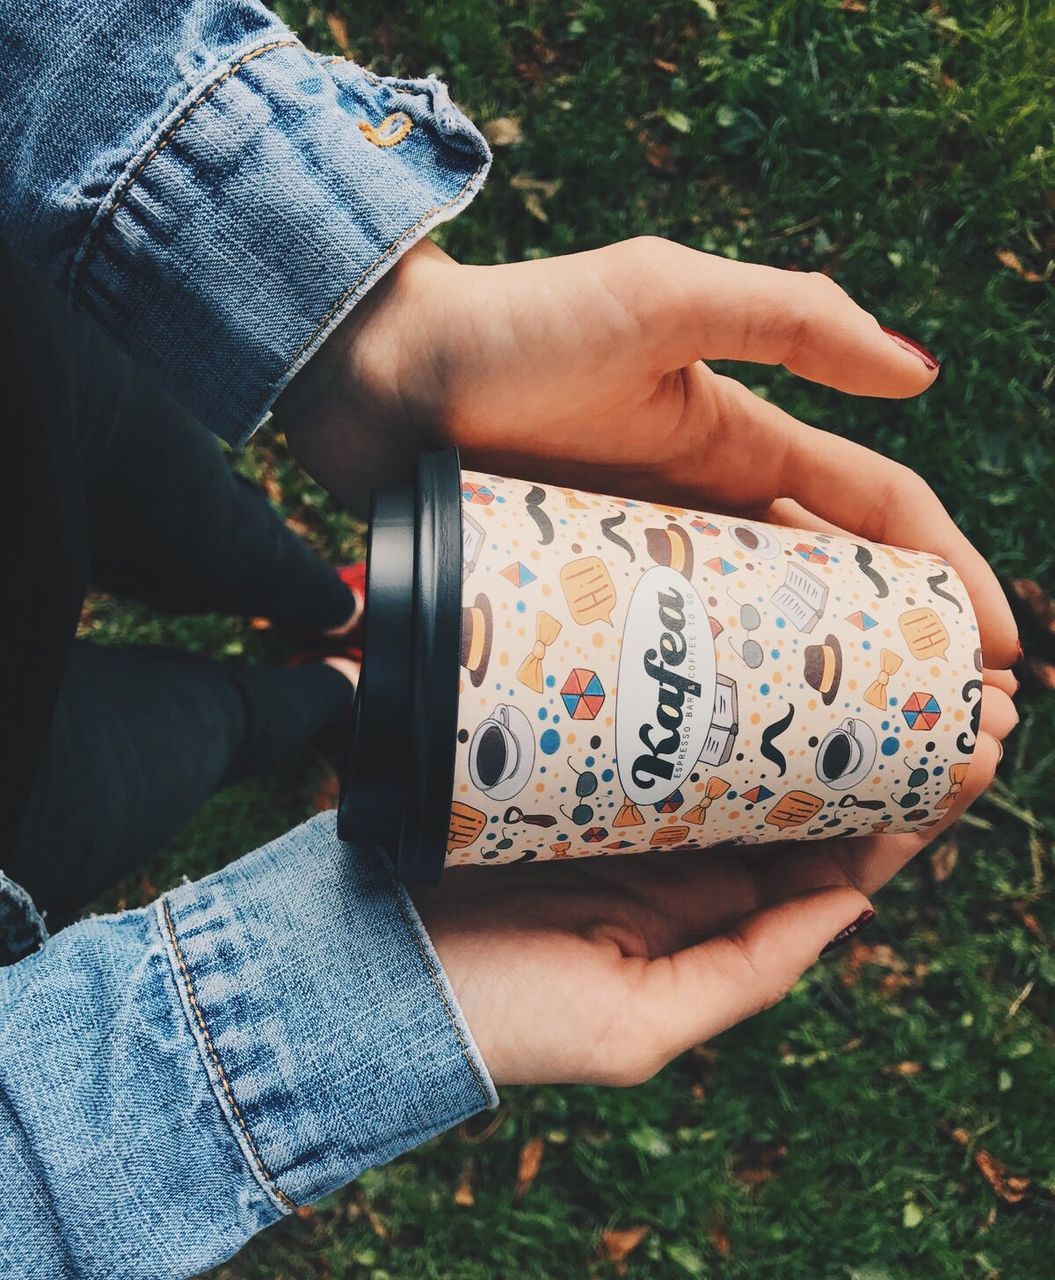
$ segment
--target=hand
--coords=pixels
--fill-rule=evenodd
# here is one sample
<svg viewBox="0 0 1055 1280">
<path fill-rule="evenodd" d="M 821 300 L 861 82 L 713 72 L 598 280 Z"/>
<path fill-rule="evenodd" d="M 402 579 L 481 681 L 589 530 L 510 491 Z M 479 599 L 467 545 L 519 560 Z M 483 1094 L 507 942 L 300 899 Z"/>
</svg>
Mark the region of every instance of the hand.
<svg viewBox="0 0 1055 1280">
<path fill-rule="evenodd" d="M 742 512 L 819 529 L 826 522 L 863 538 L 938 553 L 950 561 L 963 579 L 977 613 L 987 667 L 1008 668 L 1018 655 L 1014 620 L 995 577 L 918 474 L 869 450 L 801 423 L 731 378 L 713 373 L 703 359 L 727 359 L 784 365 L 795 374 L 853 394 L 896 398 L 916 395 L 932 384 L 938 369 L 891 337 L 827 277 L 734 262 L 651 237 L 565 257 L 488 267 L 458 265 L 428 240 L 412 248 L 365 297 L 279 399 L 274 417 L 303 465 L 333 493 L 362 508 L 368 489 L 418 448 L 456 442 L 467 466 L 724 512 Z"/>
<path fill-rule="evenodd" d="M 869 896 L 899 870 L 936 832 L 753 847 L 580 859 L 523 866 L 452 868 L 437 890 L 416 892 L 417 904 L 482 1055 L 497 1083 L 638 1083 L 678 1054 L 778 1001 L 817 958 L 823 947 L 869 910 Z M 1014 710 L 1004 689 L 989 685 L 984 694 L 981 734 L 960 804 L 943 827 L 988 785 L 999 758 L 999 742 L 1015 723 Z"/>
</svg>

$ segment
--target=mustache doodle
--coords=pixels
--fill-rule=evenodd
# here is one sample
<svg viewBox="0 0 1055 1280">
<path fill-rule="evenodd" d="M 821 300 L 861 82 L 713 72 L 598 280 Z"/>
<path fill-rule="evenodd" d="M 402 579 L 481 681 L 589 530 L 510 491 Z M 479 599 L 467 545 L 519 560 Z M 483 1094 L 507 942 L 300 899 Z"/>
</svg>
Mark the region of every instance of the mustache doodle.
<svg viewBox="0 0 1055 1280">
<path fill-rule="evenodd" d="M 635 562 L 636 554 L 633 548 L 627 540 L 620 535 L 614 532 L 615 528 L 625 523 L 627 519 L 625 511 L 615 515 L 604 518 L 600 522 L 603 536 L 609 541 L 623 549 L 628 555 L 631 563 Z"/>
<path fill-rule="evenodd" d="M 790 727 L 795 715 L 795 709 L 792 704 L 785 715 L 772 723 L 763 731 L 762 738 L 761 753 L 778 767 L 778 776 L 784 776 L 787 769 L 787 760 L 783 753 L 774 745 L 775 739 L 779 737 Z"/>
<path fill-rule="evenodd" d="M 957 747 L 961 753 L 968 754 L 972 752 L 975 745 L 980 728 L 982 681 L 973 679 L 965 683 L 962 690 L 962 699 L 971 706 L 971 719 L 969 732 L 965 731 L 959 734 L 957 740 Z M 978 698 L 973 698 L 976 693 Z"/>
<path fill-rule="evenodd" d="M 524 498 L 526 510 L 538 529 L 540 536 L 539 543 L 544 546 L 548 545 L 554 541 L 554 530 L 549 515 L 540 508 L 547 497 L 546 490 L 536 485 L 531 488 Z"/>
<path fill-rule="evenodd" d="M 875 586 L 877 599 L 885 599 L 889 593 L 889 587 L 885 579 L 872 567 L 874 558 L 871 551 L 866 547 L 856 543 L 855 561 L 859 569 Z"/>
<path fill-rule="evenodd" d="M 941 589 L 942 585 L 950 579 L 947 572 L 943 570 L 927 579 L 927 583 L 933 593 L 954 605 L 961 616 L 963 612 L 963 607 L 960 601 L 949 593 Z"/>
</svg>

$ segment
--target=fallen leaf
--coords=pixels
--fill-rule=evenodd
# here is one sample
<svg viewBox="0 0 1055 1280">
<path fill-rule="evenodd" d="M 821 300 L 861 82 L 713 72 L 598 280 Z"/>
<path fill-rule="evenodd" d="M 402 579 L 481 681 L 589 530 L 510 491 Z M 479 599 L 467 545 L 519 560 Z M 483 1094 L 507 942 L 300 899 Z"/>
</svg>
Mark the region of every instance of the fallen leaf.
<svg viewBox="0 0 1055 1280">
<path fill-rule="evenodd" d="M 678 165 L 670 145 L 653 140 L 645 142 L 644 151 L 646 163 L 654 170 L 672 177 L 678 174 Z"/>
<path fill-rule="evenodd" d="M 958 848 L 955 838 L 949 838 L 935 847 L 930 854 L 930 864 L 933 877 L 936 883 L 943 883 L 949 879 L 956 867 L 958 859 Z"/>
<path fill-rule="evenodd" d="M 622 1262 L 637 1248 L 650 1232 L 651 1227 L 646 1224 L 622 1229 L 612 1229 L 602 1232 L 601 1243 L 601 1252 L 606 1259 L 618 1263 Z"/>
<path fill-rule="evenodd" d="M 390 1234 L 387 1227 L 374 1208 L 367 1195 L 362 1189 L 356 1189 L 354 1193 L 355 1202 L 360 1211 L 367 1221 L 374 1235 L 380 1239 L 388 1239 Z"/>
<path fill-rule="evenodd" d="M 840 9 L 847 12 L 861 13 L 868 12 L 868 5 L 861 0 L 840 0 Z"/>
<path fill-rule="evenodd" d="M 1026 607 L 1040 626 L 1055 634 L 1055 604 L 1039 584 L 1032 580 L 1024 579 L 1011 579 L 1011 586 L 1015 595 Z"/>
<path fill-rule="evenodd" d="M 520 1153 L 516 1183 L 513 1196 L 514 1202 L 519 1202 L 530 1188 L 538 1174 L 541 1164 L 544 1147 L 544 1140 L 540 1137 L 535 1137 L 528 1140 L 525 1144 Z"/>
<path fill-rule="evenodd" d="M 1044 277 L 1035 271 L 1025 269 L 1019 258 L 1012 250 L 998 250 L 996 255 L 1001 264 L 1024 280 L 1031 283 L 1038 283 L 1043 281 Z"/>
<path fill-rule="evenodd" d="M 453 1198 L 455 1204 L 465 1207 L 472 1207 L 475 1203 L 473 1187 L 473 1179 L 475 1172 L 475 1160 L 471 1157 L 467 1157 L 462 1164 L 458 1183 Z"/>
<path fill-rule="evenodd" d="M 672 75 L 676 73 L 678 68 L 676 63 L 659 58 L 654 58 L 654 66 L 666 73 Z"/>
<path fill-rule="evenodd" d="M 725 1258 L 729 1257 L 731 1253 L 731 1241 L 725 1223 L 717 1219 L 710 1226 L 708 1230 L 708 1237 L 712 1246 L 720 1257 Z"/>
<path fill-rule="evenodd" d="M 915 1076 L 921 1073 L 923 1068 L 920 1063 L 912 1061 L 904 1061 L 899 1063 L 890 1065 L 883 1068 L 884 1073 L 889 1074 L 894 1074 L 908 1077 Z"/>
<path fill-rule="evenodd" d="M 271 620 L 263 617 L 255 617 L 250 620 L 250 629 L 253 631 L 263 631 L 270 630 L 272 626 Z"/>
<path fill-rule="evenodd" d="M 524 138 L 520 120 L 514 117 L 497 117 L 482 125 L 482 132 L 491 146 L 498 147 L 517 145 L 523 142 Z"/>
<path fill-rule="evenodd" d="M 1055 664 L 1048 663 L 1037 659 L 1030 659 L 1030 669 L 1034 678 L 1044 687 L 1048 689 L 1055 689 Z"/>
<path fill-rule="evenodd" d="M 1011 908 L 1026 929 L 1046 947 L 1050 948 L 1053 943 L 1035 917 L 1022 900 L 1016 900 L 1011 902 Z"/>
<path fill-rule="evenodd" d="M 310 1220 L 315 1216 L 315 1212 L 313 1206 L 309 1205 L 296 1206 L 295 1213 L 300 1220 Z"/>
<path fill-rule="evenodd" d="M 1026 1177 L 1010 1174 L 1005 1164 L 980 1147 L 974 1154 L 974 1163 L 996 1195 L 1009 1204 L 1018 1204 L 1024 1199 L 1031 1189 L 1030 1180 Z"/>
<path fill-rule="evenodd" d="M 326 16 L 327 25 L 334 42 L 342 54 L 346 57 L 354 59 L 346 20 L 341 14 L 334 12 L 329 12 Z"/>
<path fill-rule="evenodd" d="M 733 1176 L 750 1189 L 755 1190 L 764 1183 L 776 1177 L 788 1153 L 788 1147 L 780 1143 L 760 1147 L 750 1144 L 747 1150 L 739 1152 L 733 1162 Z"/>
</svg>

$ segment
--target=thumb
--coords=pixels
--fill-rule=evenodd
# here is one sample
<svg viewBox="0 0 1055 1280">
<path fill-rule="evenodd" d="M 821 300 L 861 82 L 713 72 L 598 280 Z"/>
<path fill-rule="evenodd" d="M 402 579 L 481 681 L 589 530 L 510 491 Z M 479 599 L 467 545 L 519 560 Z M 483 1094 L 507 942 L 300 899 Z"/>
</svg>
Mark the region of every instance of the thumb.
<svg viewBox="0 0 1055 1280">
<path fill-rule="evenodd" d="M 645 996 L 651 1016 L 664 1028 L 669 1058 L 774 1004 L 783 998 L 803 973 L 833 943 L 846 941 L 873 919 L 874 913 L 867 898 L 855 889 L 841 886 L 821 888 L 793 896 L 749 915 L 732 930 L 660 960 L 652 961 L 645 971 Z"/>
</svg>

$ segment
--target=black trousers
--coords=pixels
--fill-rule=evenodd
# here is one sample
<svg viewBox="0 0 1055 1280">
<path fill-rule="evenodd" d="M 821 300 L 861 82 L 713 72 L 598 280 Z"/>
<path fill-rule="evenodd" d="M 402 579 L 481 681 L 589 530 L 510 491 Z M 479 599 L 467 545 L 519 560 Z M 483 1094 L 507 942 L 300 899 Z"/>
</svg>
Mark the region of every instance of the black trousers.
<svg viewBox="0 0 1055 1280">
<path fill-rule="evenodd" d="M 232 471 L 215 440 L 160 393 L 98 334 L 14 264 L 1 259 L 4 284 L 0 308 L 17 360 L 9 352 L 4 389 L 22 412 L 7 428 L 18 468 L 18 431 L 32 432 L 21 488 L 8 509 L 24 511 L 24 548 L 8 545 L 4 575 L 21 610 L 4 625 L 29 627 L 20 683 L 11 687 L 9 705 L 31 726 L 14 746 L 34 757 L 18 762 L 20 818 L 2 866 L 53 918 L 65 919 L 160 848 L 215 789 L 270 766 L 310 738 L 346 706 L 351 687 L 341 674 L 322 664 L 291 669 L 219 662 L 176 650 L 106 647 L 53 634 L 78 615 L 86 584 L 174 613 L 226 612 L 321 629 L 338 626 L 350 615 L 354 599 L 334 571 L 286 527 L 259 490 Z M 33 699 L 21 691 L 38 678 L 33 654 L 43 661 L 59 652 L 64 665 L 40 735 L 34 733 Z M 62 607 L 36 612 L 29 576 L 39 595 L 59 589 Z"/>
</svg>

